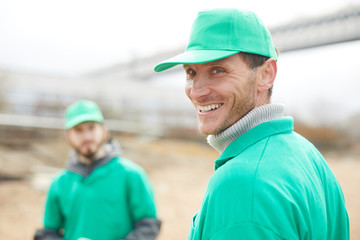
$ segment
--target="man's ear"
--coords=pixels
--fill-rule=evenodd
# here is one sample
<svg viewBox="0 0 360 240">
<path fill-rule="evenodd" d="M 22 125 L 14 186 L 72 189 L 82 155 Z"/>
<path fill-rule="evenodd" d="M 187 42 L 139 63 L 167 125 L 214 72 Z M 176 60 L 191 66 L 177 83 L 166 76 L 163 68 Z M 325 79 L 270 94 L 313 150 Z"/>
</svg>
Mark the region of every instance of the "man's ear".
<svg viewBox="0 0 360 240">
<path fill-rule="evenodd" d="M 272 87 L 277 73 L 277 64 L 275 59 L 271 58 L 270 58 L 259 68 L 260 72 L 258 81 L 257 86 L 257 90 L 259 93 L 267 91 Z"/>
<path fill-rule="evenodd" d="M 108 142 L 106 141 L 110 140 L 111 137 L 110 132 L 107 127 L 103 124 L 102 126 L 104 131 L 104 142 Z"/>
</svg>

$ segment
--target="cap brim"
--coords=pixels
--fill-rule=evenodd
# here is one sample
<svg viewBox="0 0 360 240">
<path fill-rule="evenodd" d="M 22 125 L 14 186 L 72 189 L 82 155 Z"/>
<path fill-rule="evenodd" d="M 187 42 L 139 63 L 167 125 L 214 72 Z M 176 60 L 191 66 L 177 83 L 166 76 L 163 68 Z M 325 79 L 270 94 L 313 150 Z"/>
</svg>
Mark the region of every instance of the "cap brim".
<svg viewBox="0 0 360 240">
<path fill-rule="evenodd" d="M 156 65 L 154 69 L 155 72 L 160 72 L 166 70 L 179 64 L 199 64 L 213 61 L 221 59 L 235 54 L 241 52 L 237 50 L 236 51 L 222 50 L 190 50 L 176 56 L 172 58 L 166 60 Z"/>
<path fill-rule="evenodd" d="M 101 123 L 103 122 L 103 118 L 95 115 L 82 115 L 75 118 L 70 121 L 66 122 L 65 127 L 67 130 L 74 127 L 75 126 L 84 122 L 97 122 Z"/>
</svg>

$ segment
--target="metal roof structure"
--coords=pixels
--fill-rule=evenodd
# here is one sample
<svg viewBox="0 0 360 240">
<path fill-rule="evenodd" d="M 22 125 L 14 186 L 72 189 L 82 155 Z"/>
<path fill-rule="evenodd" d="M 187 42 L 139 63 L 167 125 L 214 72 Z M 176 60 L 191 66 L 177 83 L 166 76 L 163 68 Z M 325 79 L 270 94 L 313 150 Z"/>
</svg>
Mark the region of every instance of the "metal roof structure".
<svg viewBox="0 0 360 240">
<path fill-rule="evenodd" d="M 274 43 L 280 50 L 282 52 L 297 50 L 307 48 L 315 47 L 349 41 L 360 40 L 360 5 L 355 6 L 350 6 L 335 13 L 328 15 L 305 19 L 299 19 L 281 26 L 277 26 L 270 29 Z"/>
</svg>

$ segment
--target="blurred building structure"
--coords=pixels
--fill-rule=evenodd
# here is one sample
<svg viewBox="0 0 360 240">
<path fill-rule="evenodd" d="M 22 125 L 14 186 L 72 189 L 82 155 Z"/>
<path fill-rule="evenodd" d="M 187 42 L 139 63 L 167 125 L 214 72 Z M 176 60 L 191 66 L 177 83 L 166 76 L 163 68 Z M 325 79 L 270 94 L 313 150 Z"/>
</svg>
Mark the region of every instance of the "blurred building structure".
<svg viewBox="0 0 360 240">
<path fill-rule="evenodd" d="M 350 6 L 332 14 L 305 19 L 297 19 L 285 24 L 281 26 L 276 26 L 270 29 L 275 45 L 279 47 L 280 51 L 283 52 L 327 45 L 332 44 L 341 43 L 349 41 L 355 41 L 360 39 L 360 5 L 356 6 Z"/>
<path fill-rule="evenodd" d="M 97 102 L 104 111 L 105 117 L 113 121 L 110 128 L 121 131 L 126 129 L 130 132 L 138 132 L 145 131 L 140 125 L 147 123 L 147 130 L 155 128 L 154 126 L 161 126 L 162 133 L 168 133 L 185 134 L 189 132 L 197 132 L 197 120 L 192 106 L 185 96 L 183 88 L 185 76 L 181 67 L 176 67 L 171 70 L 161 73 L 154 73 L 153 68 L 156 63 L 183 51 L 185 46 L 181 46 L 173 51 L 160 53 L 154 56 L 133 59 L 127 62 L 121 63 L 102 69 L 97 70 L 75 78 L 43 75 L 39 74 L 4 71 L 0 71 L 0 125 L 8 125 L 11 117 L 24 116 L 30 116 L 54 118 L 61 118 L 65 107 L 75 100 L 80 99 L 91 99 Z M 284 53 L 352 41 L 360 42 L 360 5 L 343 9 L 326 16 L 319 16 L 309 19 L 298 19 L 280 26 L 270 28 L 276 46 Z M 116 127 L 121 122 L 114 122 L 116 118 L 126 123 L 123 128 Z M 27 125 L 31 127 L 31 121 L 40 122 L 34 118 L 27 118 Z M 360 78 L 360 72 L 359 67 L 353 78 Z M 354 112 L 354 116 L 360 113 L 360 108 L 358 112 Z M 159 134 L 159 129 L 153 133 Z"/>
</svg>

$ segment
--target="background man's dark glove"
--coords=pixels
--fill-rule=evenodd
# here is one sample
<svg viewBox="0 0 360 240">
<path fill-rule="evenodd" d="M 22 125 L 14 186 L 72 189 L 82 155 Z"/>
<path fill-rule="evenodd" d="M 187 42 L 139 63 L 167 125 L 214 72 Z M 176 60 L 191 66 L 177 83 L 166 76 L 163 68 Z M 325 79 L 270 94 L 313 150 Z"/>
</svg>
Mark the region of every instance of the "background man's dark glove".
<svg viewBox="0 0 360 240">
<path fill-rule="evenodd" d="M 40 229 L 35 232 L 34 240 L 63 240 L 63 239 L 62 235 L 58 232 L 53 230 L 47 229 Z"/>
<path fill-rule="evenodd" d="M 122 240 L 155 240 L 159 233 L 161 225 L 161 221 L 157 219 L 149 218 L 145 218 L 135 223 L 135 229 L 127 235 L 128 236 Z"/>
</svg>

